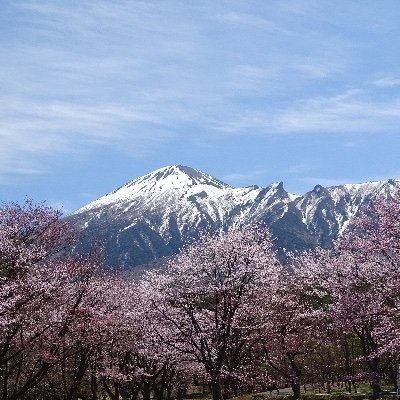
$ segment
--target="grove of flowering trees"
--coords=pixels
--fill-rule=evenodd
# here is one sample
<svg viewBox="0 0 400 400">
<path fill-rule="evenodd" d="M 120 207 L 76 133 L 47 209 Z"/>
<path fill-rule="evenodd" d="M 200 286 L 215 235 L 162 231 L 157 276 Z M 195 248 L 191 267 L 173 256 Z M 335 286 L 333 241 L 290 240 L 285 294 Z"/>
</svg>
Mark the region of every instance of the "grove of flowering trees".
<svg viewBox="0 0 400 400">
<path fill-rule="evenodd" d="M 257 323 L 264 292 L 270 292 L 277 283 L 279 270 L 277 259 L 272 249 L 271 240 L 265 233 L 252 229 L 244 230 L 203 237 L 196 243 L 186 249 L 170 263 L 163 274 L 155 273 L 149 275 L 145 283 L 150 300 L 150 319 L 160 320 L 159 328 L 155 328 L 161 339 L 189 362 L 197 366 L 209 383 L 214 400 L 221 400 L 221 384 L 225 382 L 225 388 L 235 390 L 237 383 L 255 373 L 254 368 L 258 367 L 249 334 Z"/>
<path fill-rule="evenodd" d="M 0 207 L 0 397 L 5 400 L 28 399 L 163 399 L 184 398 L 188 388 L 199 385 L 216 400 L 273 387 L 291 387 L 295 398 L 301 397 L 301 386 L 330 391 L 335 383 L 343 385 L 347 391 L 357 390 L 358 383 L 369 382 L 374 398 L 379 396 L 383 383 L 395 387 L 399 351 L 400 271 L 400 196 L 389 199 L 376 199 L 361 216 L 351 221 L 349 228 L 333 249 L 287 255 L 285 265 L 281 264 L 274 251 L 273 240 L 264 228 L 254 227 L 203 235 L 158 271 L 149 272 L 137 282 L 122 273 L 108 272 L 103 268 L 101 248 L 95 244 L 88 255 L 74 255 L 68 250 L 80 237 L 61 217 L 60 213 L 42 204 L 7 204 Z"/>
</svg>

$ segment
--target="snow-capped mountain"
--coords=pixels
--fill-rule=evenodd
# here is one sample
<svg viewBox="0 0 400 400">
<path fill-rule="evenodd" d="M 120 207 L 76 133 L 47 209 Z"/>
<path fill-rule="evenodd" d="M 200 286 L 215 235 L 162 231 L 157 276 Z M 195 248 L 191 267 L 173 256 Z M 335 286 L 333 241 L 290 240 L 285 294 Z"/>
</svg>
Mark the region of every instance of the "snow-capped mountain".
<svg viewBox="0 0 400 400">
<path fill-rule="evenodd" d="M 277 249 L 301 250 L 319 245 L 328 246 L 343 230 L 351 217 L 359 212 L 361 206 L 377 195 L 390 193 L 400 188 L 400 182 L 391 180 L 382 182 L 373 182 L 324 188 L 319 185 L 303 196 L 296 196 L 286 192 L 281 182 L 272 184 L 265 188 L 254 186 L 242 188 L 234 188 L 207 174 L 189 167 L 177 165 L 161 168 L 144 176 L 132 181 L 78 210 L 69 217 L 83 231 L 79 247 L 85 248 L 94 240 L 99 240 L 105 244 L 106 264 L 128 268 L 174 254 L 186 243 L 199 235 L 202 230 L 210 231 L 244 225 L 256 222 L 267 223 L 276 239 Z"/>
</svg>

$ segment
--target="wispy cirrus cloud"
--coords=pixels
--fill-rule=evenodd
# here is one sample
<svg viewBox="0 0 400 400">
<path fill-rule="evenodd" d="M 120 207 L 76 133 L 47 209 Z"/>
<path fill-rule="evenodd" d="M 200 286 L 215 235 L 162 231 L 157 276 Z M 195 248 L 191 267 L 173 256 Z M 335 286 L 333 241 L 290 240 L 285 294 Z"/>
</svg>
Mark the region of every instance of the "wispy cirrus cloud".
<svg viewBox="0 0 400 400">
<path fill-rule="evenodd" d="M 324 177 L 315 177 L 308 176 L 299 178 L 297 180 L 305 184 L 311 188 L 308 190 L 311 190 L 313 186 L 320 185 L 324 187 L 329 187 L 342 185 L 348 183 L 352 183 L 352 179 L 350 178 L 339 178 L 331 179 Z"/>
<path fill-rule="evenodd" d="M 400 85 L 400 78 L 395 77 L 391 76 L 387 76 L 378 79 L 373 82 L 377 87 L 384 88 L 392 87 Z"/>
<path fill-rule="evenodd" d="M 269 19 L 261 17 L 255 14 L 244 12 L 227 11 L 227 12 L 211 16 L 210 19 L 231 24 L 236 25 L 243 25 L 251 27 L 281 34 L 291 34 L 293 33 L 289 30 Z"/>
<path fill-rule="evenodd" d="M 400 177 L 400 171 L 388 171 L 388 173 L 384 175 L 370 175 L 361 177 L 357 180 L 350 176 L 346 176 L 335 178 L 330 179 L 325 177 L 311 176 L 297 177 L 298 181 L 303 183 L 311 187 L 317 185 L 321 185 L 325 187 L 339 186 L 345 184 L 354 184 L 366 182 L 372 182 L 385 181 L 392 178 Z"/>
<path fill-rule="evenodd" d="M 233 183 L 237 183 L 241 184 L 243 182 L 253 182 L 267 172 L 265 169 L 255 169 L 257 170 L 248 171 L 244 172 L 230 173 L 223 176 L 222 179 L 228 182 Z"/>
<path fill-rule="evenodd" d="M 334 62 L 327 62 L 317 58 L 316 60 L 311 59 L 305 60 L 293 65 L 293 70 L 300 72 L 303 76 L 312 78 L 317 79 L 322 79 L 333 75 L 339 73 L 345 69 L 344 61 L 343 63 L 338 60 Z"/>
<path fill-rule="evenodd" d="M 311 166 L 310 165 L 303 162 L 303 163 L 296 164 L 288 166 L 284 171 L 286 174 L 297 175 L 304 175 L 304 174 L 309 172 L 311 168 Z"/>
<path fill-rule="evenodd" d="M 304 134 L 322 135 L 326 133 L 343 137 L 348 132 L 397 133 L 400 99 L 392 88 L 399 84 L 398 76 L 384 71 L 396 71 L 395 67 L 365 62 L 371 58 L 380 60 L 381 43 L 388 28 L 392 39 L 397 28 L 397 20 L 387 21 L 385 12 L 379 17 L 357 4 L 341 7 L 325 2 L 298 1 L 289 3 L 256 1 L 250 5 L 245 2 L 186 2 L 80 0 L 72 5 L 60 0 L 4 2 L 5 12 L 0 15 L 0 86 L 0 183 L 8 181 L 10 174 L 20 175 L 49 173 L 51 166 L 46 157 L 84 153 L 94 155 L 101 149 L 140 160 L 151 159 L 153 164 L 170 150 L 178 160 L 185 151 L 194 158 L 206 148 L 209 154 L 217 144 L 223 154 L 226 144 L 237 139 L 254 143 L 254 149 L 264 145 L 259 139 L 271 136 L 294 139 Z M 257 168 L 245 165 L 244 172 L 231 175 L 232 181 L 257 179 Z M 241 157 L 239 145 L 231 159 Z M 64 157 L 66 171 L 70 157 Z M 245 172 L 253 168 L 252 176 Z M 391 47 L 393 41 L 384 42 Z"/>
<path fill-rule="evenodd" d="M 166 140 L 172 134 L 166 131 L 158 132 L 158 125 L 167 122 L 151 108 L 143 109 L 125 104 L 107 103 L 79 104 L 75 102 L 42 102 L 21 100 L 7 103 L 6 99 L 0 99 L 0 175 L 19 174 L 38 174 L 50 171 L 37 160 L 45 156 L 65 155 L 69 153 L 83 153 L 96 150 L 93 146 L 105 145 L 117 148 L 119 146 L 126 147 L 139 152 L 148 147 L 155 146 L 158 142 Z M 157 135 L 149 135 L 153 128 Z M 147 129 L 142 129 L 145 124 Z"/>
<path fill-rule="evenodd" d="M 400 120 L 400 98 L 393 98 L 386 100 L 374 100 L 371 95 L 360 90 L 351 89 L 332 96 L 319 96 L 299 100 L 288 106 L 280 108 L 270 108 L 266 110 L 246 111 L 239 117 L 229 123 L 222 125 L 217 125 L 216 128 L 224 132 L 237 134 L 251 130 L 266 134 L 313 132 L 322 134 L 327 132 L 331 133 L 378 132 L 398 132 L 398 124 Z"/>
</svg>

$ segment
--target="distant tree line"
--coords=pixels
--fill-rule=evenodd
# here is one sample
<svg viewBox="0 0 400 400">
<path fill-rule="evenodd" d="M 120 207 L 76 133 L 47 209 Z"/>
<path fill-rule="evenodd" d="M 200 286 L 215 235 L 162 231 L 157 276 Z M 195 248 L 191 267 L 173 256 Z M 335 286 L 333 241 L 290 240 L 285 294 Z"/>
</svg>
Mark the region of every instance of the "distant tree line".
<svg viewBox="0 0 400 400">
<path fill-rule="evenodd" d="M 265 229 L 254 227 L 207 235 L 183 249 L 162 271 L 150 272 L 138 282 L 105 271 L 101 264 L 101 249 L 94 247 L 90 254 L 77 256 L 64 251 L 79 240 L 79 234 L 61 218 L 60 213 L 42 204 L 4 204 L 0 210 L 0 397 L 4 400 L 31 399 L 131 399 L 156 400 L 183 399 L 189 386 L 202 384 L 216 400 L 250 392 L 290 386 L 296 398 L 300 397 L 300 387 L 305 385 L 314 390 L 329 390 L 340 382 L 349 392 L 356 391 L 360 382 L 369 382 L 374 398 L 379 396 L 383 382 L 396 387 L 397 368 L 400 345 L 400 196 L 389 199 L 380 198 L 373 202 L 362 216 L 355 218 L 335 248 L 288 256 L 289 264 L 281 265 L 274 251 L 272 238 Z"/>
</svg>

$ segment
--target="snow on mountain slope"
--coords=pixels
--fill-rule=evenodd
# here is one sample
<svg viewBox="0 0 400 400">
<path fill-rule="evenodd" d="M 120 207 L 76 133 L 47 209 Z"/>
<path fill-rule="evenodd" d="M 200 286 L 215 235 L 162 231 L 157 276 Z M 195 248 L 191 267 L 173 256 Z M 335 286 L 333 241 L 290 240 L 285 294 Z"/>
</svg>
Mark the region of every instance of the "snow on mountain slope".
<svg viewBox="0 0 400 400">
<path fill-rule="evenodd" d="M 131 201 L 137 198 L 145 198 L 149 202 L 153 202 L 162 197 L 167 193 L 169 198 L 177 199 L 189 190 L 194 187 L 198 188 L 203 186 L 209 189 L 213 188 L 218 189 L 230 188 L 228 185 L 206 174 L 192 168 L 183 166 L 170 166 L 161 168 L 146 175 L 138 178 L 126 184 L 114 191 L 104 196 L 75 212 L 79 213 L 108 205 Z"/>
<path fill-rule="evenodd" d="M 360 208 L 376 195 L 389 193 L 400 188 L 400 181 L 371 182 L 362 184 L 351 184 L 326 188 L 319 185 L 303 196 L 295 196 L 286 192 L 281 182 L 272 184 L 265 188 L 254 186 L 242 188 L 234 188 L 207 174 L 189 167 L 178 165 L 161 168 L 134 180 L 78 210 L 68 217 L 82 229 L 81 247 L 88 246 L 93 239 L 101 240 L 106 246 L 106 260 L 109 264 L 129 267 L 150 262 L 160 257 L 172 255 L 191 239 L 197 237 L 201 230 L 213 231 L 257 222 L 266 223 L 277 238 L 277 247 L 295 250 L 300 250 L 317 245 L 328 246 L 343 230 L 351 217 L 359 212 Z"/>
<path fill-rule="evenodd" d="M 311 232 L 319 237 L 320 244 L 327 245 L 335 238 L 343 233 L 352 217 L 358 215 L 371 199 L 377 196 L 388 196 L 396 191 L 400 189 L 400 181 L 390 180 L 385 181 L 379 181 L 356 184 L 347 184 L 325 188 L 320 185 L 315 186 L 314 189 L 295 201 L 296 207 L 301 213 L 303 222 Z"/>
<path fill-rule="evenodd" d="M 146 221 L 149 226 L 156 229 L 164 236 L 168 237 L 171 219 L 172 215 L 181 234 L 186 235 L 187 231 L 210 228 L 225 228 L 246 223 L 256 214 L 261 212 L 267 207 L 279 206 L 290 201 L 290 197 L 284 190 L 281 184 L 273 184 L 264 189 L 256 186 L 241 188 L 234 188 L 206 174 L 192 168 L 178 165 L 162 168 L 128 183 L 120 188 L 106 195 L 75 212 L 74 216 L 85 214 L 92 218 L 99 218 L 106 213 L 114 213 L 116 220 L 126 215 L 127 219 L 134 214 L 136 220 Z"/>
</svg>

